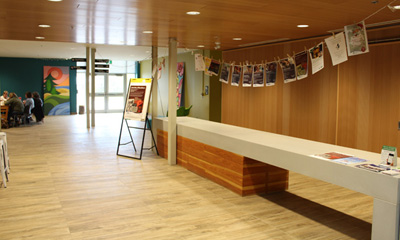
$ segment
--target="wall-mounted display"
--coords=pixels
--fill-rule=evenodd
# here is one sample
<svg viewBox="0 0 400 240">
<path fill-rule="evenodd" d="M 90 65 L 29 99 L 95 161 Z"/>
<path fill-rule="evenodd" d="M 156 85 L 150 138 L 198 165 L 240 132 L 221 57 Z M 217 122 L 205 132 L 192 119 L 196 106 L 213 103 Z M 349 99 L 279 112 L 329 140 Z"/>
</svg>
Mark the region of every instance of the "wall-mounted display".
<svg viewBox="0 0 400 240">
<path fill-rule="evenodd" d="M 70 89 L 69 82 L 70 84 L 69 73 L 69 66 L 56 66 L 58 67 L 50 66 L 43 66 L 43 73 L 44 79 L 43 83 L 44 93 L 44 115 L 70 115 Z"/>
</svg>

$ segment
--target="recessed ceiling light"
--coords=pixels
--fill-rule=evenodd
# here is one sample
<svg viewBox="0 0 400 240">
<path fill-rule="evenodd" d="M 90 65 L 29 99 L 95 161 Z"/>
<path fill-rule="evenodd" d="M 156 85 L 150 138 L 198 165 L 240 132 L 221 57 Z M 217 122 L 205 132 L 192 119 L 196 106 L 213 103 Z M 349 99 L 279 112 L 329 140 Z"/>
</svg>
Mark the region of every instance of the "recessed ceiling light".
<svg viewBox="0 0 400 240">
<path fill-rule="evenodd" d="M 60 2 L 64 0 L 49 0 L 47 1 L 54 2 Z"/>
<path fill-rule="evenodd" d="M 242 38 L 233 38 L 233 40 L 238 41 L 242 40 Z"/>
<path fill-rule="evenodd" d="M 400 5 L 397 5 L 393 6 L 394 9 L 399 10 L 400 9 Z"/>
<path fill-rule="evenodd" d="M 197 11 L 190 11 L 185 13 L 188 15 L 198 15 L 201 13 Z"/>
<path fill-rule="evenodd" d="M 40 26 L 38 27 L 45 28 L 49 28 L 52 26 L 45 24 L 41 24 L 37 26 Z"/>
<path fill-rule="evenodd" d="M 40 36 L 36 36 L 38 37 L 34 37 L 39 40 L 45 39 L 45 37 Z"/>
<path fill-rule="evenodd" d="M 306 28 L 310 26 L 308 25 L 302 24 L 304 25 L 297 25 L 298 28 Z"/>
<path fill-rule="evenodd" d="M 206 46 L 202 45 L 199 45 L 196 47 L 200 48 L 204 48 Z"/>
<path fill-rule="evenodd" d="M 143 31 L 143 33 L 148 34 L 152 34 L 154 32 L 150 31 Z"/>
</svg>

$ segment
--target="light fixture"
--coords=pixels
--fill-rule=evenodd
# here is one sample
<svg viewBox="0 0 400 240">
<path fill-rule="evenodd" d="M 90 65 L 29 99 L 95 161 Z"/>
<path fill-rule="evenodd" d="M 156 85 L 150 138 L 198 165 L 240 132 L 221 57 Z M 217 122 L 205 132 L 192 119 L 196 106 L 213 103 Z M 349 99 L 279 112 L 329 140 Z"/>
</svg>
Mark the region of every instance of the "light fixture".
<svg viewBox="0 0 400 240">
<path fill-rule="evenodd" d="M 38 26 L 38 27 L 45 28 L 49 28 L 52 26 L 45 24 L 41 24 L 39 25 Z"/>
<path fill-rule="evenodd" d="M 188 15 L 198 15 L 201 13 L 197 11 L 190 11 L 185 13 Z"/>
<path fill-rule="evenodd" d="M 47 1 L 54 2 L 60 2 L 64 0 L 49 0 Z"/>
<path fill-rule="evenodd" d="M 305 28 L 309 27 L 309 25 L 303 24 L 299 25 L 296 26 L 299 28 Z"/>
<path fill-rule="evenodd" d="M 35 39 L 41 40 L 45 39 L 45 37 L 39 36 L 38 36 L 34 38 L 37 38 Z"/>
<path fill-rule="evenodd" d="M 391 6 L 390 4 L 386 6 L 393 12 L 395 12 L 395 11 L 400 9 L 400 5 Z"/>
<path fill-rule="evenodd" d="M 206 46 L 202 45 L 199 45 L 196 47 L 200 48 L 204 48 Z"/>
<path fill-rule="evenodd" d="M 152 31 L 151 31 L 147 30 L 149 31 L 143 31 L 143 33 L 148 34 L 152 34 L 154 32 Z"/>
<path fill-rule="evenodd" d="M 242 40 L 242 38 L 233 38 L 234 41 L 238 41 Z"/>
</svg>

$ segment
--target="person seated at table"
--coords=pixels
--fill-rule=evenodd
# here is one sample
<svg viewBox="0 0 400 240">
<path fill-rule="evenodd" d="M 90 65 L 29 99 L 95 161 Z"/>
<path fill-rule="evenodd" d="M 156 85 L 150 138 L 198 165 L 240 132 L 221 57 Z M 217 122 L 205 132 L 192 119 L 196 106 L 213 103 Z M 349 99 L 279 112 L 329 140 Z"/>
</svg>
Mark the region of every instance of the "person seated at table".
<svg viewBox="0 0 400 240">
<path fill-rule="evenodd" d="M 32 112 L 34 115 L 36 119 L 36 122 L 43 122 L 44 118 L 43 103 L 42 98 L 41 100 L 40 96 L 38 92 L 33 92 L 32 95 L 33 95 L 34 107 L 32 110 Z"/>
<path fill-rule="evenodd" d="M 32 93 L 29 91 L 28 90 L 25 94 L 25 98 L 27 98 L 23 101 L 24 107 L 24 113 L 26 121 L 26 123 L 29 123 L 31 117 L 32 111 L 32 110 L 34 107 L 34 100 L 32 98 Z"/>
<path fill-rule="evenodd" d="M 5 90 L 3 93 L 3 94 L 0 98 L 1 105 L 4 105 L 4 102 L 8 100 L 8 91 Z"/>
<path fill-rule="evenodd" d="M 9 106 L 8 122 L 10 123 L 10 119 L 12 116 L 14 120 L 15 119 L 17 115 L 23 115 L 24 113 L 24 106 L 22 102 L 14 92 L 11 92 L 9 96 L 9 98 L 4 104 L 8 106 Z"/>
</svg>

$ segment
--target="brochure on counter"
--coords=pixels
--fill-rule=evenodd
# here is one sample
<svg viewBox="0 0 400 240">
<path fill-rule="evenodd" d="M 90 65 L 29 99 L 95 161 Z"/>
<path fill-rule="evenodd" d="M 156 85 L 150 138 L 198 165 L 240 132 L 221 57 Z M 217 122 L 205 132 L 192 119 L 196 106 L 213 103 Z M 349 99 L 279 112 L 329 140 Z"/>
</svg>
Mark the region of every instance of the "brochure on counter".
<svg viewBox="0 0 400 240">
<path fill-rule="evenodd" d="M 325 160 L 333 160 L 337 159 L 353 157 L 354 156 L 338 152 L 327 152 L 329 153 L 317 154 L 311 156 Z"/>
</svg>

